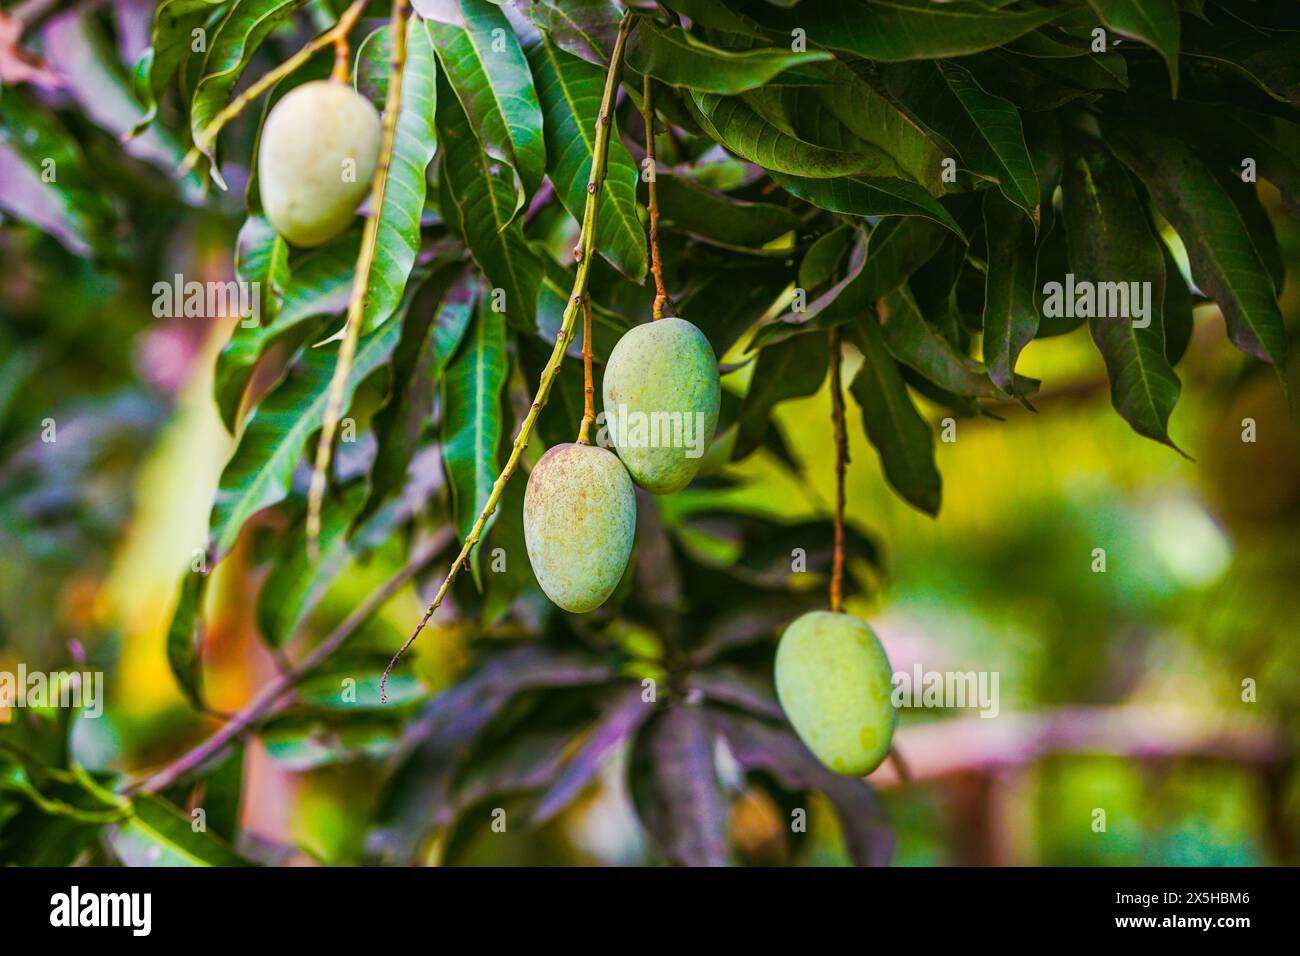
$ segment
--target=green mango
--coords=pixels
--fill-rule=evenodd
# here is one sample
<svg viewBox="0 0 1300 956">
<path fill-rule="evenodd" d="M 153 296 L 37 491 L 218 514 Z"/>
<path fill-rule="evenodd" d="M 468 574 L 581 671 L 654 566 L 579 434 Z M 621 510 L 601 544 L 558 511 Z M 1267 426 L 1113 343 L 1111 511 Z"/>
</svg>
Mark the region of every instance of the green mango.
<svg viewBox="0 0 1300 956">
<path fill-rule="evenodd" d="M 380 116 L 370 101 L 347 85 L 330 79 L 305 83 L 286 94 L 272 109 L 263 128 L 258 149 L 258 174 L 260 199 L 266 216 L 278 233 L 294 246 L 307 247 L 321 246 L 348 228 L 362 199 L 367 195 L 378 159 L 381 135 Z"/>
<path fill-rule="evenodd" d="M 524 529 L 527 552 L 537 581 L 553 603 L 566 610 L 579 614 L 600 606 L 614 590 L 625 572 L 633 547 L 636 519 L 635 490 L 626 469 L 614 454 L 597 446 L 569 443 L 552 447 L 544 454 L 530 474 L 524 497 Z"/>
<path fill-rule="evenodd" d="M 890 749 L 897 716 L 892 701 L 892 671 L 884 649 L 869 625 L 845 613 L 817 611 L 804 614 L 790 625 L 783 634 L 776 654 L 775 681 L 780 704 L 797 734 L 819 760 L 837 774 L 863 776 L 878 767 Z"/>
<path fill-rule="evenodd" d="M 605 422 L 612 443 L 637 484 L 654 494 L 668 494 L 684 488 L 701 468 L 703 456 L 716 431 L 721 395 L 718 361 L 706 337 L 694 324 L 679 318 L 667 317 L 631 328 L 614 347 L 604 372 L 602 388 Z"/>
</svg>

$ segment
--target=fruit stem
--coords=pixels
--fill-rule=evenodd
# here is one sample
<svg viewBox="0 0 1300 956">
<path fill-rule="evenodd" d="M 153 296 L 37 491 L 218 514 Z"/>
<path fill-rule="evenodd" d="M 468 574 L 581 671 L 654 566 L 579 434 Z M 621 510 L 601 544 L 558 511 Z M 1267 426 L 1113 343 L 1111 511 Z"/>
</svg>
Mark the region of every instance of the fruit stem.
<svg viewBox="0 0 1300 956">
<path fill-rule="evenodd" d="M 334 26 L 308 43 L 284 62 L 261 76 L 217 114 L 209 124 L 196 136 L 194 145 L 187 153 L 178 169 L 178 177 L 185 176 L 210 148 L 225 125 L 238 116 L 251 102 L 304 64 L 323 48 L 332 44 L 336 47 L 335 78 L 338 79 L 338 42 L 344 43 L 344 61 L 347 59 L 346 38 L 368 4 L 368 0 L 354 0 Z M 347 65 L 345 61 L 342 79 L 346 81 Z"/>
<path fill-rule="evenodd" d="M 651 76 L 647 73 L 643 80 L 643 104 L 642 113 L 645 126 L 646 156 L 648 163 L 648 178 L 647 183 L 648 197 L 649 233 L 652 267 L 656 290 L 653 306 L 653 319 L 662 319 L 667 298 L 664 284 L 658 238 L 658 223 L 659 213 L 657 199 L 654 117 Z"/>
<path fill-rule="evenodd" d="M 342 413 L 347 381 L 350 374 L 363 322 L 366 295 L 377 246 L 378 231 L 391 164 L 397 120 L 401 102 L 402 81 L 406 60 L 407 0 L 393 0 L 391 25 L 393 55 L 382 123 L 380 151 L 371 187 L 371 212 L 365 224 L 356 266 L 345 326 L 330 386 L 309 489 L 306 531 L 308 554 L 313 562 L 318 560 L 322 505 L 327 484 L 335 432 Z"/>
<path fill-rule="evenodd" d="M 584 380 L 584 413 L 580 426 L 577 442 L 585 445 L 590 444 L 589 429 L 595 420 L 593 375 L 592 369 L 591 324 L 591 309 L 589 296 L 584 295 L 582 303 L 583 317 L 583 358 Z"/>
<path fill-rule="evenodd" d="M 608 150 L 613 122 L 614 97 L 618 86 L 626 40 L 635 21 L 632 13 L 624 12 L 611 55 L 596 126 L 592 165 L 578 244 L 574 251 L 577 265 L 575 278 L 552 353 L 542 373 L 530 407 L 521 423 L 505 466 L 495 481 L 489 496 L 442 583 L 413 632 L 391 660 L 380 682 L 381 702 L 386 703 L 386 681 L 398 659 L 415 641 L 445 597 L 478 541 L 488 518 L 494 513 L 506 485 L 516 469 L 541 410 L 547 402 L 552 385 L 575 331 L 577 312 L 584 303 L 589 273 L 594 256 L 597 211 L 606 175 Z"/>
<path fill-rule="evenodd" d="M 834 439 L 836 450 L 836 499 L 834 521 L 834 547 L 829 599 L 831 612 L 840 612 L 842 608 L 842 593 L 844 554 L 845 468 L 849 459 L 847 436 L 845 424 L 845 408 L 841 384 L 842 346 L 840 329 L 835 327 L 830 330 L 829 344 L 831 357 L 830 378 Z"/>
</svg>

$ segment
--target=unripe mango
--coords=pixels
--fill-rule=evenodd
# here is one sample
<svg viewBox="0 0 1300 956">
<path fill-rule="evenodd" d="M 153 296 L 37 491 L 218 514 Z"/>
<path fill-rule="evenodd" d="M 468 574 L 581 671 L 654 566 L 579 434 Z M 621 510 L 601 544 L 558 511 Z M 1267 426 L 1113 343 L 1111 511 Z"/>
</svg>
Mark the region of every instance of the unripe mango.
<svg viewBox="0 0 1300 956">
<path fill-rule="evenodd" d="M 367 192 L 377 163 L 381 134 L 380 117 L 371 102 L 342 82 L 322 80 L 305 83 L 286 94 L 272 109 L 264 125 L 258 152 L 258 173 L 261 202 L 267 218 L 279 234 L 294 245 L 306 247 L 320 246 L 346 229 Z"/>
<path fill-rule="evenodd" d="M 786 628 L 776 654 L 775 679 L 778 697 L 785 714 L 804 744 L 830 769 L 843 775 L 860 776 L 875 770 L 890 750 L 897 715 L 891 700 L 892 671 L 881 643 L 868 625 L 849 614 L 816 610 L 803 615 Z"/>
<path fill-rule="evenodd" d="M 606 426 L 616 451 L 638 485 L 655 494 L 669 494 L 686 486 L 700 469 L 704 453 L 716 430 L 721 396 L 719 371 L 716 357 L 706 337 L 694 324 L 679 318 L 667 317 L 631 328 L 615 345 L 605 369 L 602 388 Z"/>
<path fill-rule="evenodd" d="M 626 469 L 613 453 L 595 446 L 572 443 L 553 446 L 541 458 L 530 474 L 524 497 L 524 532 L 529 559 L 537 580 L 551 601 L 566 610 L 580 614 L 600 606 L 615 589 L 625 570 L 632 551 L 636 520 L 635 490 Z"/>
</svg>

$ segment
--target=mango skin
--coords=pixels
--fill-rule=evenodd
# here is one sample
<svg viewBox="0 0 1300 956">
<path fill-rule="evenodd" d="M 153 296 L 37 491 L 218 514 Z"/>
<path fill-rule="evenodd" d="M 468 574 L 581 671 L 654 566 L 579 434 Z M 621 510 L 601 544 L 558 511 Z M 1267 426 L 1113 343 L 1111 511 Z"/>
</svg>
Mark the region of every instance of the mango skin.
<svg viewBox="0 0 1300 956">
<path fill-rule="evenodd" d="M 564 610 L 581 614 L 602 605 L 621 580 L 632 552 L 636 521 L 635 490 L 626 469 L 615 455 L 600 447 L 569 443 L 552 447 L 544 454 L 530 474 L 524 497 L 524 530 L 528 556 L 536 578 L 549 599 Z"/>
<path fill-rule="evenodd" d="M 892 702 L 892 669 L 880 641 L 868 625 L 849 614 L 824 611 L 807 612 L 791 624 L 783 634 L 776 655 L 775 678 L 778 697 L 785 714 L 803 742 L 823 764 L 836 773 L 849 776 L 864 776 L 878 767 L 890 750 L 897 714 Z"/>
<path fill-rule="evenodd" d="M 656 494 L 668 494 L 684 488 L 694 477 L 703 463 L 703 455 L 716 430 L 721 397 L 718 363 L 708 339 L 694 324 L 679 318 L 669 317 L 635 326 L 621 338 L 612 351 L 604 372 L 602 391 L 605 420 L 612 443 L 638 486 Z M 649 416 L 658 413 L 680 413 L 693 430 L 682 435 L 696 437 L 695 423 L 703 421 L 698 433 L 701 455 L 692 458 L 693 447 L 636 447 L 634 426 L 627 428 L 628 436 L 620 434 L 620 406 L 625 406 L 629 415 Z M 672 444 L 661 439 L 660 445 Z"/>
<path fill-rule="evenodd" d="M 295 246 L 319 247 L 341 233 L 351 224 L 357 208 L 369 190 L 378 159 L 381 134 L 380 116 L 370 101 L 345 84 L 328 80 L 312 81 L 295 88 L 276 103 L 265 122 L 258 151 L 259 194 L 267 218 L 279 234 Z M 344 181 L 345 160 L 355 160 L 355 181 Z"/>
</svg>

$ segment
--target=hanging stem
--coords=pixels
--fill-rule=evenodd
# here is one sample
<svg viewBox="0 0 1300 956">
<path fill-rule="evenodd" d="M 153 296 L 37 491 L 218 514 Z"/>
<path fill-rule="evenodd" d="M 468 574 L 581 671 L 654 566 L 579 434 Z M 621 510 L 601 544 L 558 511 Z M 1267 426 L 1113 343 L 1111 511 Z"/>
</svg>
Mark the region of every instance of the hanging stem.
<svg viewBox="0 0 1300 956">
<path fill-rule="evenodd" d="M 319 51 L 332 44 L 336 48 L 335 79 L 339 78 L 338 48 L 341 41 L 344 49 L 343 81 L 347 79 L 347 37 L 366 7 L 369 0 L 355 0 L 345 11 L 333 27 L 311 41 L 285 61 L 260 77 L 219 112 L 195 139 L 195 144 L 187 153 L 178 170 L 178 175 L 185 176 L 204 153 L 209 150 L 224 126 L 239 115 L 251 102 L 304 64 Z"/>
<path fill-rule="evenodd" d="M 546 403 L 566 350 L 574 335 L 578 310 L 583 307 L 591 264 L 594 258 L 597 210 L 606 175 L 608 149 L 613 121 L 614 94 L 617 89 L 626 40 L 634 22 L 634 15 L 625 11 L 612 51 L 596 127 L 591 171 L 578 244 L 574 251 L 577 264 L 575 279 L 551 355 L 541 375 L 537 390 L 529 409 L 521 423 L 506 464 L 496 480 L 485 504 L 466 537 L 460 552 L 453 562 L 446 577 L 413 632 L 391 660 L 380 682 L 381 701 L 386 702 L 386 681 L 397 661 L 417 638 L 445 597 L 481 536 L 486 522 L 495 511 L 505 487 L 517 467 L 539 414 Z"/>
<path fill-rule="evenodd" d="M 405 40 L 407 0 L 394 0 L 392 11 L 393 56 L 383 118 L 380 151 L 371 189 L 371 213 L 365 223 L 344 330 L 329 391 L 309 489 L 306 534 L 309 555 L 314 562 L 318 558 L 322 506 L 327 483 L 335 432 L 342 413 L 347 381 L 350 375 L 363 321 L 366 295 L 377 246 L 378 231 L 392 158 L 406 56 Z"/>
<path fill-rule="evenodd" d="M 643 106 L 642 113 L 645 127 L 646 157 L 649 163 L 647 184 L 648 193 L 649 234 L 652 268 L 656 289 L 653 305 L 653 318 L 657 320 L 663 317 L 667 296 L 664 285 L 658 239 L 658 221 L 659 215 L 657 199 L 654 116 L 651 77 L 647 72 L 643 82 Z"/>
<path fill-rule="evenodd" d="M 594 401 L 594 390 L 592 369 L 591 330 L 591 309 L 589 296 L 584 295 L 582 303 L 583 319 L 583 357 L 584 379 L 584 413 L 580 426 L 577 442 L 581 444 L 589 444 L 589 430 L 595 420 Z"/>
<path fill-rule="evenodd" d="M 834 439 L 836 451 L 836 497 L 834 521 L 834 547 L 829 599 L 831 612 L 842 611 L 842 595 L 844 548 L 845 472 L 849 458 L 845 417 L 845 408 L 841 384 L 842 347 L 840 328 L 834 327 L 830 332 L 829 344 L 831 360 L 830 377 Z"/>
</svg>

